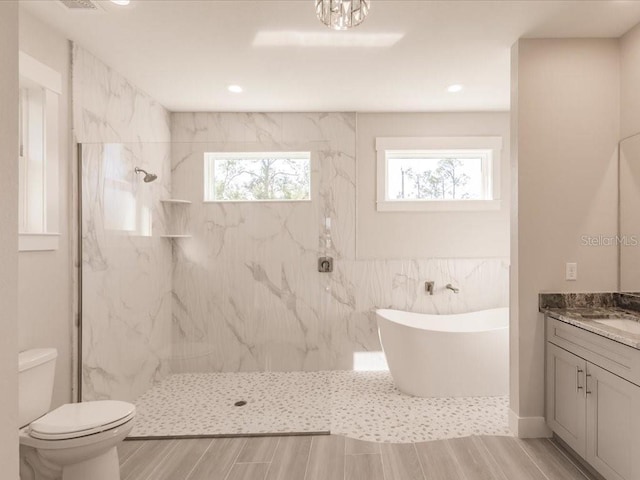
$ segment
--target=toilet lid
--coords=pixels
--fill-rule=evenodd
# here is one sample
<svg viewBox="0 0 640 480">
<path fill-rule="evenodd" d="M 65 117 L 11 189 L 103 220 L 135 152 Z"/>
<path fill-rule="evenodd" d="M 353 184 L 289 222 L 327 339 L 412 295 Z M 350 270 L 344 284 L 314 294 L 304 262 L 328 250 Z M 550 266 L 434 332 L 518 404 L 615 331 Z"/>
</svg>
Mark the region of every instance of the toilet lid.
<svg viewBox="0 0 640 480">
<path fill-rule="evenodd" d="M 52 411 L 30 424 L 30 435 L 35 438 L 50 440 L 57 440 L 75 438 L 96 433 L 114 428 L 127 422 L 135 416 L 135 406 L 126 402 L 108 400 L 110 401 L 94 401 L 72 404 L 66 404 Z"/>
</svg>

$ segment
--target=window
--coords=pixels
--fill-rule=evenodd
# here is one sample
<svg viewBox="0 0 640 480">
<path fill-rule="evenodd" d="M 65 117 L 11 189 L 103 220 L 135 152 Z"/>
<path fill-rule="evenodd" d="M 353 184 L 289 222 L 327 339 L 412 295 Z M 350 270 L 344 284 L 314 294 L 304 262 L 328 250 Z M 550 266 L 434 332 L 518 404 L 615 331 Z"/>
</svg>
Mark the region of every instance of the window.
<svg viewBox="0 0 640 480">
<path fill-rule="evenodd" d="M 310 201 L 310 152 L 219 152 L 217 153 L 205 153 L 205 177 L 204 200 L 214 202 L 265 201 Z"/>
<path fill-rule="evenodd" d="M 60 74 L 20 51 L 19 59 L 20 79 L 19 127 L 19 231 L 20 235 L 19 244 L 21 251 L 58 249 L 58 155 L 58 97 L 61 93 L 62 78 Z"/>
<path fill-rule="evenodd" d="M 412 138 L 377 138 L 376 143 L 378 158 L 378 178 L 377 211 L 449 211 L 490 210 L 499 209 L 500 205 L 499 161 L 502 141 L 500 137 L 436 137 Z"/>
</svg>

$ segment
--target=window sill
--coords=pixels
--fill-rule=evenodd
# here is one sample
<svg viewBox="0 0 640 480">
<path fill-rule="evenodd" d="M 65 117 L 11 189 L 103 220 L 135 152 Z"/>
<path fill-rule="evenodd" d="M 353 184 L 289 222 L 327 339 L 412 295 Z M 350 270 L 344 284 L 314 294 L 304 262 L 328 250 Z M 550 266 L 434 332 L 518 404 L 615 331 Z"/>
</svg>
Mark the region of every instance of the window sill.
<svg viewBox="0 0 640 480">
<path fill-rule="evenodd" d="M 484 211 L 498 211 L 501 207 L 501 200 L 460 200 L 458 201 L 385 201 L 377 203 L 377 212 L 461 212 Z"/>
<path fill-rule="evenodd" d="M 59 241 L 60 233 L 19 233 L 19 252 L 34 251 L 51 251 L 59 249 Z"/>
<path fill-rule="evenodd" d="M 218 203 L 227 204 L 231 203 L 244 204 L 255 203 L 253 204 L 264 203 L 309 203 L 313 200 L 309 199 L 273 199 L 251 200 L 207 200 L 203 200 L 203 204 L 213 204 Z"/>
</svg>

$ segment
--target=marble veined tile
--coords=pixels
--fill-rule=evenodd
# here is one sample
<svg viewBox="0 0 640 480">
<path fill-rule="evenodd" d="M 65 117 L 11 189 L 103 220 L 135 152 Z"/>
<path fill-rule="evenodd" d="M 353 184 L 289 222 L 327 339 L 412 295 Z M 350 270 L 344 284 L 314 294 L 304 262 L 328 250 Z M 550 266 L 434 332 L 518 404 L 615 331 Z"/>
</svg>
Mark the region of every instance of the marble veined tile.
<svg viewBox="0 0 640 480">
<path fill-rule="evenodd" d="M 174 195 L 192 200 L 189 229 L 194 238 L 178 245 L 174 254 L 173 295 L 174 341 L 179 360 L 175 362 L 179 371 L 246 371 L 267 369 L 284 370 L 316 370 L 326 365 L 328 323 L 322 281 L 317 272 L 317 257 L 321 252 L 339 258 L 353 256 L 355 241 L 354 229 L 355 179 L 353 116 L 338 114 L 268 114 L 172 114 L 172 138 L 181 142 L 173 145 L 172 186 Z M 312 151 L 312 202 L 258 203 L 202 203 L 202 170 L 205 151 L 239 151 L 308 150 Z M 188 349 L 199 350 L 202 345 L 210 345 L 208 359 L 195 355 L 190 368 Z M 294 118 L 299 118 L 304 127 L 294 133 Z"/>
<path fill-rule="evenodd" d="M 84 400 L 115 398 L 125 400 L 134 400 L 168 373 L 171 354 L 172 310 L 172 248 L 170 242 L 160 237 L 167 232 L 167 215 L 160 201 L 170 189 L 169 144 L 84 144 L 82 158 L 83 180 L 83 215 L 82 230 L 83 256 L 82 313 L 83 317 L 82 388 Z M 158 180 L 147 184 L 133 171 L 135 165 L 158 174 Z"/>
<path fill-rule="evenodd" d="M 465 259 L 359 260 L 355 259 L 355 197 L 356 191 L 355 114 L 331 113 L 236 114 L 232 113 L 172 113 L 172 189 L 174 196 L 192 200 L 187 228 L 194 237 L 175 246 L 173 260 L 173 314 L 174 372 L 198 371 L 311 370 L 353 367 L 355 354 L 380 351 L 374 309 L 391 308 L 428 313 L 454 313 L 506 306 L 508 301 L 508 265 L 506 259 Z M 312 149 L 312 203 L 203 203 L 202 171 L 205 151 L 267 151 L 275 149 L 296 150 L 304 147 Z M 315 265 L 320 255 L 334 256 L 336 269 L 330 274 L 319 274 Z M 437 294 L 431 297 L 424 292 L 424 281 L 436 281 Z M 448 282 L 461 289 L 457 295 L 443 288 Z"/>
<path fill-rule="evenodd" d="M 168 373 L 171 355 L 172 311 L 172 245 L 160 236 L 169 232 L 169 213 L 159 200 L 170 197 L 171 181 L 170 116 L 164 107 L 89 52 L 74 43 L 72 51 L 74 132 L 76 141 L 82 144 L 81 172 L 73 172 L 82 179 L 82 220 L 80 225 L 82 237 L 82 282 L 82 391 L 84 400 L 112 398 L 134 400 Z M 158 175 L 156 182 L 146 184 L 134 170 L 136 166 Z"/>
<path fill-rule="evenodd" d="M 89 52 L 73 42 L 72 52 L 74 132 L 78 143 L 145 142 L 170 142 L 170 120 L 169 113 L 164 107 Z"/>
</svg>

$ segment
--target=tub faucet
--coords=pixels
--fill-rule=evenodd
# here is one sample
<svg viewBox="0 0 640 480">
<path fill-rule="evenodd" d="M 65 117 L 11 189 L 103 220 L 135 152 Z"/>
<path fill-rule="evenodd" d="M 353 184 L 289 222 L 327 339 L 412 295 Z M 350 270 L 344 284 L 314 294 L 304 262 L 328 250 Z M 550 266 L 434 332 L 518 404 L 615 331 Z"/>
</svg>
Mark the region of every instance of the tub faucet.
<svg viewBox="0 0 640 480">
<path fill-rule="evenodd" d="M 426 281 L 425 284 L 425 290 L 429 295 L 433 295 L 434 286 L 434 282 L 432 281 Z"/>
<path fill-rule="evenodd" d="M 459 292 L 459 288 L 454 287 L 453 285 L 449 283 L 444 287 L 447 289 L 453 290 L 452 291 L 457 294 Z"/>
</svg>

